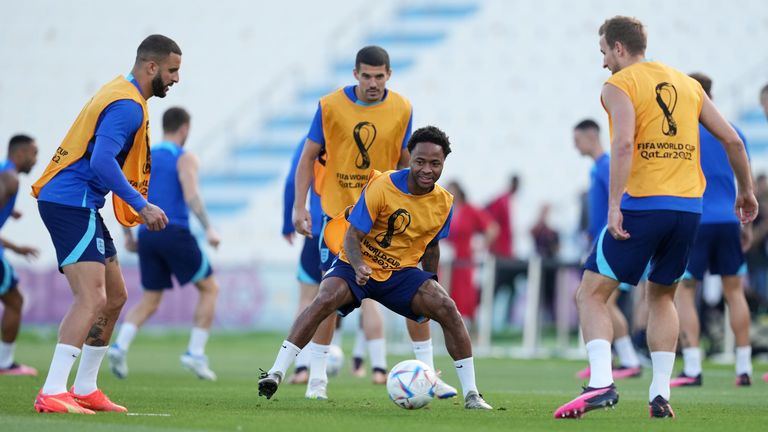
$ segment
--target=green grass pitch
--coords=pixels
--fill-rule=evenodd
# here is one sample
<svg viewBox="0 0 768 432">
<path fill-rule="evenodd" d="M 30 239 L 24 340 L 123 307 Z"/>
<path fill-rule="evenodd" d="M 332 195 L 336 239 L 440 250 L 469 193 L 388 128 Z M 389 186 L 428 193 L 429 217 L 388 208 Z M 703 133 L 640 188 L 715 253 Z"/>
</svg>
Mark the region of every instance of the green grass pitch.
<svg viewBox="0 0 768 432">
<path fill-rule="evenodd" d="M 99 380 L 100 387 L 115 401 L 125 405 L 133 415 L 102 413 L 92 416 L 37 414 L 33 409 L 35 394 L 42 385 L 55 341 L 52 337 L 26 331 L 19 342 L 16 357 L 20 361 L 37 367 L 41 373 L 39 377 L 0 377 L 0 431 L 170 431 L 179 430 L 236 431 L 359 431 L 363 432 L 428 430 L 433 431 L 587 430 L 592 431 L 674 430 L 679 431 L 764 431 L 768 422 L 768 384 L 759 379 L 768 366 L 756 362 L 755 380 L 751 388 L 735 388 L 732 367 L 705 364 L 704 387 L 673 390 L 672 404 L 679 418 L 672 420 L 649 420 L 647 410 L 647 390 L 651 375 L 647 369 L 643 378 L 619 381 L 620 402 L 616 410 L 594 411 L 581 420 L 556 420 L 551 417 L 555 408 L 578 394 L 582 383 L 573 376 L 584 363 L 558 360 L 477 359 L 476 368 L 479 389 L 496 410 L 490 412 L 465 411 L 461 399 L 435 400 L 425 409 L 409 411 L 397 407 L 388 399 L 385 388 L 350 376 L 348 358 L 340 375 L 330 380 L 328 401 L 304 400 L 304 386 L 282 385 L 272 400 L 257 397 L 258 368 L 269 369 L 284 334 L 213 334 L 208 347 L 212 368 L 220 375 L 217 382 L 203 382 L 181 368 L 177 359 L 186 347 L 186 334 L 174 333 L 163 335 L 140 333 L 133 345 L 129 357 L 130 376 L 124 381 L 111 376 L 105 361 Z M 448 382 L 458 387 L 458 382 L 449 357 L 437 357 L 436 364 Z M 403 358 L 391 356 L 388 361 L 392 365 Z"/>
</svg>

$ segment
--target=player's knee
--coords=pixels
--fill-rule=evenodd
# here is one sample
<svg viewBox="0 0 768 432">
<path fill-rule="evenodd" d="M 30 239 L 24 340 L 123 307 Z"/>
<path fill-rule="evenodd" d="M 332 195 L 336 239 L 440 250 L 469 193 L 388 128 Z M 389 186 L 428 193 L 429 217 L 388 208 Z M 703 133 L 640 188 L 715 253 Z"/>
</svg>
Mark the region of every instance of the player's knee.
<svg viewBox="0 0 768 432">
<path fill-rule="evenodd" d="M 110 295 L 106 300 L 106 309 L 113 311 L 120 311 L 126 302 L 127 300 L 127 293 L 124 289 L 123 291 Z"/>
</svg>

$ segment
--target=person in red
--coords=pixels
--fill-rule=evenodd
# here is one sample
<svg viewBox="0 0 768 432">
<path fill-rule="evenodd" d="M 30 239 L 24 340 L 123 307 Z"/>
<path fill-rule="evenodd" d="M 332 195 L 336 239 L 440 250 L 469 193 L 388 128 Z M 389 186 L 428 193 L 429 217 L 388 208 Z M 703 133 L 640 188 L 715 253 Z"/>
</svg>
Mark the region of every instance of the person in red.
<svg viewBox="0 0 768 432">
<path fill-rule="evenodd" d="M 485 210 L 498 227 L 498 234 L 490 246 L 490 252 L 498 258 L 514 258 L 514 236 L 512 219 L 513 215 L 513 200 L 519 187 L 519 176 L 513 175 L 510 180 L 509 189 L 496 198 L 487 205 Z"/>
<path fill-rule="evenodd" d="M 465 192 L 459 183 L 455 181 L 448 184 L 447 189 L 454 197 L 454 213 L 450 228 L 450 233 L 447 239 L 452 245 L 454 249 L 454 258 L 450 278 L 450 294 L 463 318 L 473 321 L 479 298 L 478 290 L 473 281 L 474 269 L 473 251 L 471 243 L 475 234 L 483 234 L 487 244 L 492 244 L 499 232 L 498 226 L 486 212 L 473 206 L 467 202 Z"/>
</svg>

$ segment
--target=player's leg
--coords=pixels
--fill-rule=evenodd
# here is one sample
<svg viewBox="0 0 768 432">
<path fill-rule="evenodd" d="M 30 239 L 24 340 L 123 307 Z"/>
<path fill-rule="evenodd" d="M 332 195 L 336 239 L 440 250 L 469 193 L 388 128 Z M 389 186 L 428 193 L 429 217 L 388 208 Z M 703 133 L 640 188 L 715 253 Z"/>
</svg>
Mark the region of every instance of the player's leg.
<svg viewBox="0 0 768 432">
<path fill-rule="evenodd" d="M 738 275 L 732 276 L 722 276 L 723 293 L 729 309 L 730 319 L 730 324 L 735 337 L 736 349 L 736 372 L 738 385 L 747 386 L 751 384 L 752 367 L 751 356 L 750 327 L 750 311 L 744 293 L 742 276 Z"/>
<path fill-rule="evenodd" d="M 272 368 L 261 376 L 259 382 L 259 395 L 264 395 L 269 399 L 276 391 L 286 372 L 299 353 L 316 334 L 320 343 L 330 343 L 334 326 L 328 318 L 343 306 L 348 308 L 347 313 L 357 307 L 364 296 L 361 288 L 355 284 L 352 288 L 347 279 L 354 278 L 354 270 L 348 265 L 343 262 L 341 268 L 334 270 L 334 274 L 330 277 L 326 276 L 321 283 L 318 294 L 313 301 L 296 319 L 291 329 L 288 337 L 282 344 Z M 325 322 L 326 327 L 325 332 L 319 330 L 320 325 Z M 353 289 L 357 290 L 353 296 Z"/>
<path fill-rule="evenodd" d="M 302 350 L 296 358 L 294 373 L 289 382 L 291 384 L 304 384 L 308 382 L 309 378 L 310 350 Z M 300 291 L 299 296 L 299 302 L 296 315 L 297 316 L 310 304 L 318 292 L 319 284 L 313 283 L 299 282 Z"/>
<path fill-rule="evenodd" d="M 74 383 L 71 391 L 75 399 L 80 405 L 95 411 L 127 412 L 126 408 L 112 402 L 97 386 L 97 376 L 104 357 L 109 347 L 109 342 L 119 315 L 127 299 L 127 293 L 121 269 L 115 251 L 107 232 L 105 231 L 104 235 L 106 247 L 105 283 L 106 301 L 104 306 L 99 313 L 86 338 Z"/>
<path fill-rule="evenodd" d="M 191 371 L 201 379 L 212 381 L 217 379 L 216 374 L 210 369 L 208 359 L 205 353 L 205 350 L 214 318 L 217 299 L 219 291 L 219 287 L 213 275 L 209 274 L 208 276 L 193 282 L 199 293 L 198 301 L 194 313 L 194 326 L 191 331 L 187 350 L 180 358 L 182 366 Z"/>
<path fill-rule="evenodd" d="M 6 281 L 5 286 L 0 286 L 0 302 L 4 307 L 2 318 L 0 322 L 0 333 L 2 337 L 0 341 L 0 375 L 18 375 L 37 376 L 37 371 L 35 368 L 21 364 L 16 363 L 14 358 L 16 343 L 22 317 L 23 297 L 17 286 L 15 278 L 10 277 L 0 279 Z M 4 269 L 0 270 L 3 273 L 10 271 L 12 272 L 11 267 L 1 258 Z"/>
<path fill-rule="evenodd" d="M 465 409 L 493 409 L 490 405 L 486 403 L 480 395 L 476 385 L 471 342 L 468 332 L 454 301 L 440 285 L 433 278 L 428 278 L 421 283 L 410 303 L 411 316 L 406 317 L 424 317 L 435 320 L 443 329 L 446 347 L 453 360 L 462 388 L 465 401 Z M 413 278 L 422 277 L 413 272 Z M 388 305 L 392 310 L 398 310 Z"/>
<path fill-rule="evenodd" d="M 363 330 L 366 337 L 372 371 L 372 380 L 374 384 L 385 384 L 387 374 L 386 351 L 386 344 L 384 334 L 383 318 L 378 303 L 369 299 L 363 300 L 360 308 Z"/>
<path fill-rule="evenodd" d="M 355 377 L 362 378 L 367 374 L 364 365 L 364 360 L 366 345 L 365 333 L 362 324 L 362 316 L 359 317 L 358 325 L 355 332 L 355 341 L 353 346 L 352 359 L 352 372 Z"/>
<path fill-rule="evenodd" d="M 683 356 L 683 372 L 671 381 L 671 387 L 688 386 L 700 386 L 702 382 L 702 355 L 700 345 L 700 324 L 696 304 L 696 288 L 700 282 L 692 276 L 683 278 L 675 294 L 675 304 L 679 318 L 681 351 Z"/>
<path fill-rule="evenodd" d="M 425 321 L 420 323 L 406 318 L 406 326 L 412 342 L 414 354 L 416 359 L 425 363 L 434 371 L 438 377 L 438 381 L 435 387 L 435 395 L 441 399 L 451 398 L 457 396 L 457 390 L 443 381 L 438 371 L 434 368 L 433 348 L 429 321 Z"/>
<path fill-rule="evenodd" d="M 618 300 L 622 292 L 628 292 L 631 286 L 623 284 L 618 289 L 614 291 L 609 298 L 608 303 L 610 311 L 614 334 L 613 345 L 618 356 L 619 366 L 613 369 L 613 377 L 616 379 L 621 379 L 640 376 L 642 372 L 640 368 L 640 363 L 629 335 L 629 329 L 626 317 L 618 305 Z"/>
<path fill-rule="evenodd" d="M 637 353 L 641 355 L 641 360 L 646 367 L 650 364 L 649 353 L 647 346 L 647 331 L 646 333 L 648 310 L 646 297 L 647 281 L 643 278 L 633 290 L 633 295 L 632 332 L 632 336 L 633 344 Z"/>
</svg>

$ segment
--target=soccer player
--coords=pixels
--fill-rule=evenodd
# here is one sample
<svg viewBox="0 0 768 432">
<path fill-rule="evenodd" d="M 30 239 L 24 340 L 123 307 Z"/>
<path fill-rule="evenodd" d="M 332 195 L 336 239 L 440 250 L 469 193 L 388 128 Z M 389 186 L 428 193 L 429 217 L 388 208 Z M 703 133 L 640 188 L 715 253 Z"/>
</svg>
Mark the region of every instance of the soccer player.
<svg viewBox="0 0 768 432">
<path fill-rule="evenodd" d="M 40 179 L 32 186 L 41 217 L 55 246 L 59 267 L 68 280 L 74 299 L 59 328 L 59 336 L 47 378 L 35 401 L 34 408 L 39 412 L 52 412 L 92 414 L 96 411 L 112 411 L 125 412 L 125 408 L 112 402 L 96 385 L 98 370 L 106 352 L 113 329 L 127 296 L 113 241 L 98 211 L 105 204 L 105 195 L 112 191 L 115 214 L 121 225 L 130 226 L 143 222 L 151 230 L 163 230 L 169 220 L 162 209 L 146 200 L 150 165 L 147 99 L 153 96 L 164 97 L 171 86 L 179 81 L 181 51 L 174 41 L 162 35 L 150 35 L 139 46 L 132 71 L 105 84 L 87 103 L 75 121 Z M 73 388 L 68 391 L 66 387 L 71 368 L 82 352 Z"/>
<path fill-rule="evenodd" d="M 36 368 L 14 362 L 15 344 L 21 322 L 23 297 L 18 287 L 18 283 L 13 268 L 6 260 L 3 253 L 5 248 L 28 258 L 36 258 L 39 252 L 35 247 L 17 245 L 4 238 L 0 238 L 0 301 L 3 305 L 4 309 L 0 323 L 0 333 L 3 337 L 0 341 L 0 375 L 20 375 L 37 376 Z M 21 213 L 14 209 L 19 185 L 18 174 L 22 173 L 28 174 L 37 161 L 38 148 L 34 139 L 26 135 L 15 135 L 10 140 L 8 146 L 8 159 L 0 164 L 0 228 L 4 225 L 9 217 L 17 218 L 21 217 Z"/>
<path fill-rule="evenodd" d="M 320 196 L 325 221 L 339 214 L 358 199 L 372 169 L 384 171 L 407 166 L 409 155 L 406 145 L 411 132 L 412 110 L 410 103 L 402 96 L 386 88 L 391 72 L 388 52 L 377 46 L 369 46 L 361 49 L 357 54 L 353 73 L 359 84 L 345 87 L 321 98 L 297 168 L 293 223 L 297 233 L 306 236 L 312 236 L 312 220 L 305 204 L 315 164 L 325 164 L 321 175 L 314 175 L 315 190 Z M 308 387 L 306 394 L 308 398 L 327 399 L 326 360 L 337 317 L 332 313 L 320 326 L 310 348 L 312 354 Z M 386 363 L 384 349 L 383 326 L 380 320 L 369 320 L 370 313 L 379 313 L 377 306 L 369 300 L 362 305 L 363 324 L 368 339 L 374 383 L 384 384 L 386 380 Z M 428 323 L 406 322 L 417 359 L 433 367 L 432 345 Z M 326 272 L 335 258 L 328 250 L 320 234 L 320 253 L 322 269 Z M 454 397 L 457 391 L 440 380 L 435 393 L 441 398 Z"/>
<path fill-rule="evenodd" d="M 642 23 L 634 18 L 618 16 L 605 21 L 599 30 L 603 66 L 613 73 L 603 87 L 601 98 L 611 126 L 611 158 L 608 221 L 585 265 L 585 272 L 576 297 L 591 370 L 590 382 L 581 395 L 554 411 L 557 418 L 576 418 L 593 409 L 614 405 L 619 401 L 611 372 L 611 343 L 614 334 L 606 302 L 619 283 L 637 284 L 649 260 L 651 264 L 648 280 L 648 343 L 651 353 L 653 376 L 649 392 L 649 409 L 651 417 L 675 417 L 670 404 L 670 382 L 679 330 L 678 316 L 674 304 L 675 289 L 684 272 L 701 213 L 705 182 L 699 161 L 700 157 L 698 123 L 702 123 L 723 144 L 737 178 L 738 188 L 735 208 L 743 224 L 752 221 L 757 213 L 757 203 L 753 193 L 749 164 L 743 142 L 706 95 L 697 81 L 663 63 L 645 60 L 646 34 Z"/>
<path fill-rule="evenodd" d="M 734 175 L 722 146 L 708 130 L 700 125 L 701 165 L 706 181 L 700 225 L 690 254 L 687 269 L 681 283 L 683 288 L 676 291 L 675 300 L 680 322 L 680 341 L 682 348 L 684 367 L 680 375 L 671 381 L 671 387 L 688 386 L 700 386 L 702 382 L 702 353 L 699 345 L 700 327 L 695 301 L 695 289 L 707 271 L 714 275 L 721 275 L 723 294 L 730 311 L 730 324 L 735 336 L 736 348 L 736 384 L 740 386 L 751 386 L 752 365 L 749 330 L 750 324 L 750 314 L 743 288 L 743 277 L 746 273 L 744 251 L 749 248 L 752 236 L 750 224 L 741 226 L 738 218 L 733 212 L 733 206 L 736 199 L 736 187 Z M 708 97 L 712 98 L 711 90 L 712 80 L 704 74 L 691 74 L 702 86 Z M 742 141 L 747 142 L 742 133 L 734 127 Z"/>
<path fill-rule="evenodd" d="M 588 231 L 590 242 L 594 245 L 602 230 L 606 226 L 608 201 L 610 161 L 610 155 L 606 153 L 600 140 L 600 127 L 594 120 L 586 119 L 577 124 L 574 128 L 574 142 L 575 146 L 582 156 L 588 156 L 595 162 L 590 174 L 591 180 L 588 196 Z M 625 316 L 617 304 L 620 291 L 614 291 L 609 298 L 607 303 L 610 313 L 614 336 L 613 343 L 618 356 L 619 367 L 612 370 L 613 379 L 621 379 L 640 376 L 642 372 L 639 360 L 629 335 L 629 327 Z M 591 371 L 587 368 L 577 373 L 577 377 L 583 379 L 589 378 Z M 624 291 L 628 291 L 632 286 L 622 284 L 618 287 Z"/>
<path fill-rule="evenodd" d="M 205 349 L 214 316 L 219 287 L 213 276 L 209 261 L 189 229 L 189 217 L 190 209 L 205 230 L 208 244 L 217 249 L 221 239 L 209 221 L 198 186 L 199 159 L 192 153 L 184 150 L 190 129 L 190 116 L 184 108 L 172 107 L 163 114 L 163 141 L 150 148 L 153 167 L 148 199 L 164 209 L 169 220 L 168 227 L 156 233 L 144 227 L 140 227 L 137 244 L 130 229 L 126 228 L 126 250 L 138 252 L 142 286 L 144 290 L 141 300 L 128 311 L 115 342 L 110 347 L 107 354 L 112 372 L 120 379 L 128 376 L 127 355 L 131 343 L 140 327 L 155 313 L 161 302 L 164 291 L 173 288 L 172 275 L 181 286 L 191 282 L 197 288 L 199 295 L 194 317 L 194 322 L 187 350 L 180 358 L 182 366 L 204 380 L 216 381 L 216 375 L 209 367 Z"/>
<path fill-rule="evenodd" d="M 323 223 L 322 219 L 323 215 L 320 201 L 320 197 L 314 189 L 314 185 L 310 185 L 310 199 L 309 208 L 312 219 L 312 235 L 304 237 L 304 242 L 301 253 L 297 277 L 300 289 L 299 300 L 297 311 L 297 316 L 310 304 L 317 293 L 322 276 L 320 258 L 319 240 Z M 294 205 L 295 183 L 296 170 L 306 141 L 306 136 L 300 140 L 292 159 L 291 167 L 285 181 L 284 198 L 284 216 L 282 234 L 291 246 L 294 242 L 295 232 L 292 221 L 292 213 Z M 303 384 L 309 381 L 309 350 L 303 350 L 296 359 L 294 373 L 289 382 L 293 384 Z"/>
<path fill-rule="evenodd" d="M 432 318 L 442 326 L 448 351 L 454 361 L 462 385 L 466 409 L 493 409 L 481 397 L 476 388 L 471 344 L 468 333 L 454 302 L 437 282 L 435 274 L 439 263 L 439 240 L 448 235 L 453 206 L 453 197 L 436 183 L 440 176 L 446 156 L 450 153 L 450 144 L 447 136 L 437 128 L 429 126 L 415 131 L 409 141 L 410 169 L 382 173 L 374 172 L 349 216 L 349 228 L 343 238 L 343 248 L 329 271 L 324 275 L 318 295 L 311 304 L 297 319 L 278 353 L 275 363 L 268 373 L 263 373 L 259 382 L 259 394 L 271 399 L 289 366 L 325 319 L 334 312 L 344 315 L 358 307 L 364 298 L 374 299 L 400 315 L 419 322 Z M 421 261 L 423 270 L 416 267 Z"/>
<path fill-rule="evenodd" d="M 761 89 L 760 96 L 760 102 L 762 107 L 763 107 L 767 120 L 768 118 L 768 84 L 767 84 Z M 768 372 L 763 375 L 763 380 L 768 383 Z"/>
</svg>

